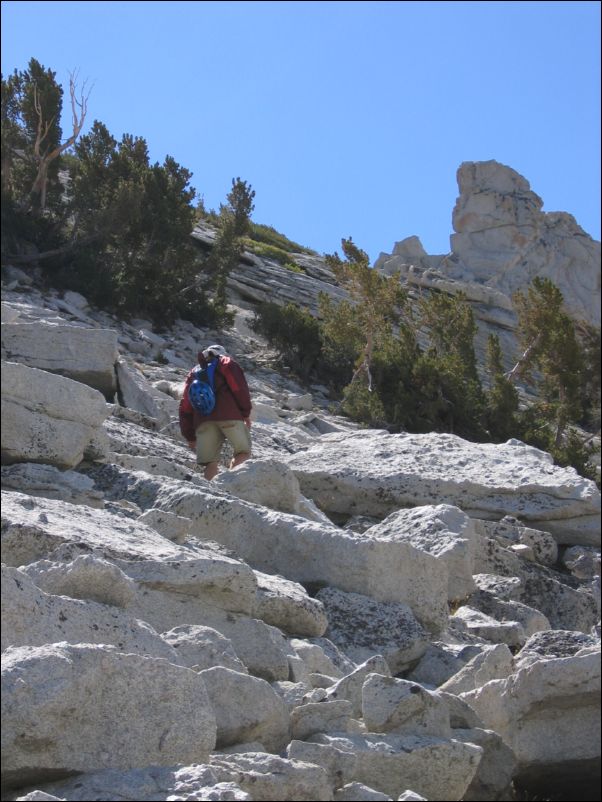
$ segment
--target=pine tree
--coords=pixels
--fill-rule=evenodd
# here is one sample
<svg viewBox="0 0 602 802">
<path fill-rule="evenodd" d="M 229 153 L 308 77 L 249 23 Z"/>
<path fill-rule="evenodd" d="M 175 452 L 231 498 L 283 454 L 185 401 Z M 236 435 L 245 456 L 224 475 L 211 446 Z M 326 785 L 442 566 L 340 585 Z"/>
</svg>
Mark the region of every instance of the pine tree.
<svg viewBox="0 0 602 802">
<path fill-rule="evenodd" d="M 204 299 L 199 292 L 183 294 L 183 290 L 194 281 L 197 270 L 196 256 L 189 236 L 193 226 L 194 210 L 191 203 L 196 192 L 188 186 L 192 174 L 168 155 L 163 164 L 149 164 L 147 143 L 143 138 L 124 135 L 118 144 L 102 123 L 96 120 L 89 135 L 83 137 L 76 149 L 77 158 L 72 181 L 74 233 L 83 244 L 69 267 L 69 278 L 99 302 L 113 306 L 117 311 L 151 317 L 158 324 L 170 322 L 178 316 L 194 314 L 195 306 L 204 307 Z"/>
<path fill-rule="evenodd" d="M 519 424 L 517 417 L 519 406 L 519 398 L 517 390 L 511 381 L 505 375 L 499 338 L 491 333 L 488 338 L 487 349 L 487 361 L 486 366 L 489 377 L 489 388 L 486 394 L 486 421 L 489 432 L 494 440 L 504 441 L 517 435 L 519 431 Z"/>
<path fill-rule="evenodd" d="M 476 356 L 474 350 L 474 337 L 476 330 L 473 312 L 463 293 L 452 296 L 441 293 L 431 293 L 420 301 L 418 310 L 419 326 L 426 330 L 431 346 L 417 359 L 414 370 L 414 382 L 418 398 L 418 411 L 424 427 L 456 433 L 462 436 L 479 440 L 485 437 L 483 423 L 485 400 L 477 370 Z"/>
<path fill-rule="evenodd" d="M 578 420 L 582 414 L 581 393 L 584 366 L 583 353 L 578 340 L 574 321 L 565 310 L 562 292 L 547 278 L 536 277 L 525 293 L 519 292 L 514 295 L 514 301 L 518 316 L 518 335 L 523 355 L 508 377 L 517 375 L 530 382 L 535 386 L 539 399 L 538 406 L 543 421 L 551 422 L 554 428 L 552 443 L 556 447 L 560 446 L 568 424 Z"/>
<path fill-rule="evenodd" d="M 227 197 L 227 203 L 220 206 L 218 234 L 211 254 L 205 268 L 209 275 L 214 276 L 214 294 L 212 309 L 215 323 L 219 325 L 231 325 L 232 321 L 231 316 L 228 312 L 226 292 L 228 276 L 238 264 L 243 252 L 243 237 L 247 235 L 254 206 L 255 192 L 247 182 L 238 178 L 232 180 L 232 188 Z"/>
<path fill-rule="evenodd" d="M 400 285 L 398 275 L 387 277 L 370 267 L 368 255 L 354 244 L 351 238 L 341 240 L 345 261 L 336 254 L 326 256 L 326 261 L 333 271 L 337 279 L 348 291 L 351 298 L 351 305 L 346 311 L 354 317 L 357 332 L 362 342 L 361 351 L 351 383 L 359 380 L 366 384 L 368 391 L 372 391 L 373 383 L 371 370 L 374 352 L 383 338 L 390 335 L 393 325 L 400 321 L 400 308 L 405 303 L 406 295 Z"/>
</svg>

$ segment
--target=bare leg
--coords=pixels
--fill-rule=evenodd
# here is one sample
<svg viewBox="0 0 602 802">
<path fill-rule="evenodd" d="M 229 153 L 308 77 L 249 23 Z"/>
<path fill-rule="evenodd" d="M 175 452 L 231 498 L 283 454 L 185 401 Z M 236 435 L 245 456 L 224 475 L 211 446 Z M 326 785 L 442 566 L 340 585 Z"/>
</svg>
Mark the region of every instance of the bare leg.
<svg viewBox="0 0 602 802">
<path fill-rule="evenodd" d="M 251 456 L 249 452 L 242 452 L 235 455 L 232 459 L 230 463 L 230 469 L 234 468 L 241 464 L 245 461 Z"/>
<path fill-rule="evenodd" d="M 205 465 L 204 470 L 204 478 L 210 481 L 217 475 L 219 471 L 219 467 L 218 462 L 210 462 Z"/>
</svg>

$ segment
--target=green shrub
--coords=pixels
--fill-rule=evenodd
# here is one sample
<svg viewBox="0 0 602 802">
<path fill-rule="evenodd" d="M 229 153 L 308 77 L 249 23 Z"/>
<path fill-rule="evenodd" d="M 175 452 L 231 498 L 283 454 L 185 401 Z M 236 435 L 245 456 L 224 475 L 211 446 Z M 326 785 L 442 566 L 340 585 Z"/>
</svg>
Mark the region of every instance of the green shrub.
<svg viewBox="0 0 602 802">
<path fill-rule="evenodd" d="M 302 377 L 307 378 L 314 368 L 320 356 L 322 348 L 319 323 L 308 311 L 290 303 L 284 306 L 269 302 L 260 305 L 256 310 L 254 319 L 251 324 L 252 329 L 266 337 L 268 341 L 280 354 L 292 370 Z"/>
<path fill-rule="evenodd" d="M 250 251 L 260 257 L 279 262 L 282 266 L 297 272 L 306 272 L 291 259 L 291 254 L 280 247 L 261 242 L 257 242 L 247 236 L 244 240 L 244 246 Z"/>
<path fill-rule="evenodd" d="M 253 241 L 276 247 L 288 253 L 304 253 L 310 255 L 316 255 L 316 252 L 290 240 L 285 236 L 281 234 L 272 227 L 251 222 L 249 237 Z"/>
</svg>

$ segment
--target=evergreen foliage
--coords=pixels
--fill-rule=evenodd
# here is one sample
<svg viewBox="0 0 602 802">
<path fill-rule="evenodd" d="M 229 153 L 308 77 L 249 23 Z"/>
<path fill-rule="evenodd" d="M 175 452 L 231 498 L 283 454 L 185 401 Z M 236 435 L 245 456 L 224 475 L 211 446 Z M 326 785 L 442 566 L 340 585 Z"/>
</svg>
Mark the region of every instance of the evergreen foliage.
<svg viewBox="0 0 602 802">
<path fill-rule="evenodd" d="M 525 353 L 518 369 L 523 379 L 534 384 L 539 398 L 538 407 L 544 419 L 553 423 L 554 429 L 553 443 L 556 447 L 560 446 L 568 424 L 580 420 L 583 410 L 581 400 L 582 379 L 584 366 L 583 353 L 577 337 L 575 323 L 564 309 L 562 292 L 548 279 L 536 277 L 525 293 L 517 292 L 514 297 L 518 318 L 519 341 Z"/>
<path fill-rule="evenodd" d="M 63 135 L 60 125 L 63 91 L 56 81 L 56 74 L 32 58 L 26 71 L 16 71 L 7 78 L 2 77 L 1 104 L 2 218 L 2 251 L 17 252 L 24 239 L 43 251 L 54 248 L 60 243 L 56 222 L 50 213 L 58 211 L 62 190 L 58 177 L 61 161 L 60 156 L 49 163 L 46 171 L 45 202 L 47 214 L 42 214 L 40 189 L 36 182 L 39 166 L 39 154 L 57 149 Z"/>
<path fill-rule="evenodd" d="M 474 342 L 476 327 L 472 310 L 463 292 L 453 296 L 441 293 L 431 293 L 420 301 L 418 307 L 419 325 L 427 330 L 430 346 L 417 360 L 414 370 L 414 380 L 421 398 L 419 405 L 419 413 L 427 425 L 432 425 L 437 430 L 455 433 L 470 439 L 481 440 L 486 436 L 483 424 L 485 400 L 477 370 Z"/>
<path fill-rule="evenodd" d="M 518 332 L 523 355 L 509 375 L 519 377 L 531 384 L 537 399 L 520 413 L 519 420 L 520 436 L 527 442 L 552 454 L 559 465 L 571 465 L 584 475 L 595 478 L 595 472 L 591 465 L 591 458 L 595 450 L 574 427 L 578 424 L 599 426 L 600 412 L 600 331 L 590 326 L 578 326 L 565 309 L 562 294 L 550 279 L 536 277 L 525 293 L 517 292 L 514 299 L 519 321 Z"/>
<path fill-rule="evenodd" d="M 289 239 L 271 226 L 250 222 L 249 231 L 249 239 L 255 242 L 260 243 L 277 248 L 289 255 L 293 253 L 302 253 L 310 255 L 316 255 L 316 252 L 297 243 Z"/>
<path fill-rule="evenodd" d="M 504 441 L 513 437 L 521 430 L 518 418 L 519 402 L 518 392 L 510 380 L 506 377 L 503 366 L 501 346 L 497 336 L 490 334 L 488 338 L 486 367 L 489 378 L 489 389 L 486 395 L 486 424 L 492 438 L 496 441 Z"/>
<path fill-rule="evenodd" d="M 351 300 L 336 303 L 327 295 L 320 295 L 318 320 L 313 322 L 309 313 L 294 306 L 263 305 L 256 313 L 256 330 L 264 334 L 301 378 L 315 378 L 328 385 L 340 398 L 340 410 L 359 423 L 392 431 L 451 432 L 471 440 L 501 442 L 514 437 L 551 453 L 559 465 L 572 465 L 583 475 L 596 478 L 590 459 L 595 450 L 570 423 L 599 420 L 600 382 L 600 330 L 582 326 L 578 336 L 574 322 L 562 311 L 562 296 L 550 281 L 535 280 L 523 304 L 518 298 L 521 339 L 527 355 L 519 362 L 521 370 L 538 378 L 539 400 L 520 410 L 518 393 L 511 378 L 518 372 L 504 373 L 500 342 L 494 335 L 489 336 L 486 366 L 487 387 L 485 391 L 477 370 L 474 342 L 476 323 L 466 296 L 432 293 L 420 299 L 413 315 L 408 311 L 409 302 L 396 283 L 370 269 L 366 255 L 349 240 L 343 241 L 346 258 L 327 257 L 338 278 L 350 291 Z M 565 421 L 562 439 L 557 443 L 558 421 Z M 539 336 L 540 326 L 546 326 L 545 335 Z M 426 345 L 419 347 L 419 337 Z"/>
<path fill-rule="evenodd" d="M 198 272 L 195 252 L 189 237 L 193 225 L 192 190 L 188 185 L 192 175 L 168 155 L 162 165 L 149 163 L 147 144 L 144 139 L 125 134 L 118 144 L 102 123 L 96 120 L 89 135 L 82 137 L 76 148 L 77 159 L 72 176 L 73 235 L 81 245 L 61 267 L 59 275 L 63 282 L 76 287 L 97 302 L 110 306 L 122 314 L 149 316 L 155 323 L 164 324 L 179 316 L 186 316 L 194 300 L 198 309 L 207 304 L 199 291 L 194 298 L 182 294 Z"/>
<path fill-rule="evenodd" d="M 300 377 L 307 379 L 316 368 L 322 352 L 322 344 L 319 323 L 309 312 L 291 303 L 281 306 L 275 303 L 268 302 L 260 305 L 256 310 L 254 319 L 251 324 L 253 330 L 263 335 L 279 352 L 285 361 Z"/>
<path fill-rule="evenodd" d="M 243 239 L 249 230 L 250 219 L 254 206 L 255 191 L 246 182 L 238 178 L 232 180 L 232 188 L 227 197 L 227 203 L 220 206 L 219 225 L 217 237 L 211 253 L 205 267 L 214 278 L 214 295 L 211 310 L 215 325 L 232 325 L 232 318 L 227 309 L 226 288 L 229 274 L 237 266 L 244 249 Z"/>
<path fill-rule="evenodd" d="M 398 276 L 387 277 L 370 268 L 368 255 L 354 244 L 351 238 L 342 240 L 342 247 L 345 258 L 343 261 L 337 254 L 326 256 L 326 261 L 333 271 L 337 279 L 349 292 L 353 307 L 347 312 L 353 320 L 356 341 L 361 341 L 361 350 L 356 359 L 356 369 L 350 383 L 358 381 L 365 384 L 369 392 L 374 388 L 371 371 L 374 353 L 391 334 L 393 326 L 400 320 L 400 307 L 405 303 L 406 297 L 400 285 Z"/>
<path fill-rule="evenodd" d="M 95 121 L 87 135 L 76 141 L 85 117 L 87 98 L 77 99 L 73 75 L 70 84 L 74 134 L 63 143 L 60 125 L 63 91 L 53 72 L 32 58 L 27 69 L 2 80 L 2 258 L 18 264 L 39 261 L 55 282 L 82 291 L 93 302 L 122 314 L 150 317 L 159 326 L 181 317 L 203 324 L 228 323 L 225 294 L 227 276 L 240 255 L 242 237 L 247 233 L 254 192 L 240 178 L 234 181 L 225 206 L 220 209 L 220 236 L 207 267 L 214 297 L 210 303 L 198 274 L 202 267 L 189 237 L 198 211 L 191 206 L 196 192 L 189 185 L 192 174 L 168 155 L 162 164 L 150 164 L 146 140 L 125 133 L 118 143 L 101 121 Z"/>
</svg>

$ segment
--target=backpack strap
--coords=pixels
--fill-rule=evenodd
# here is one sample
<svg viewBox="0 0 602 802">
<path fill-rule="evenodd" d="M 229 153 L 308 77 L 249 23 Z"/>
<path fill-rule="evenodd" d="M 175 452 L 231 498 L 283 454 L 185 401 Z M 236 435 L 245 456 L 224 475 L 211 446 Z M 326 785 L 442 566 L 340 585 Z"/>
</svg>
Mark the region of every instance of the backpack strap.
<svg viewBox="0 0 602 802">
<path fill-rule="evenodd" d="M 210 386 L 214 389 L 214 378 L 217 367 L 220 358 L 217 358 L 208 363 L 206 370 Z"/>
</svg>

